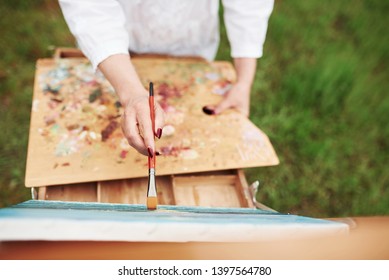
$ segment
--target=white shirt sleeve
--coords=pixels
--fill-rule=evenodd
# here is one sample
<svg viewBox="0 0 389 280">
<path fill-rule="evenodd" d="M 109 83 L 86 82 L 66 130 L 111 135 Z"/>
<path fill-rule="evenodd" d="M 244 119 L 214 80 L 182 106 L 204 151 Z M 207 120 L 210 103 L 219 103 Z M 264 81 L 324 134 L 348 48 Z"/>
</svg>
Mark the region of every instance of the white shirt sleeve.
<svg viewBox="0 0 389 280">
<path fill-rule="evenodd" d="M 268 23 L 268 20 L 273 9 L 274 0 L 247 0 L 243 1 L 239 0 L 223 0 L 224 16 L 224 20 L 226 27 L 228 37 L 231 47 L 231 57 L 252 57 L 257 58 L 262 56 L 263 50 L 263 45 L 265 41 Z"/>
<path fill-rule="evenodd" d="M 94 69 L 96 70 L 98 64 L 110 56 L 116 54 L 128 54 L 129 42 L 129 36 L 125 29 L 125 18 L 122 8 L 118 2 L 114 0 L 59 0 L 60 6 L 70 30 L 75 37 L 80 48 L 92 63 Z"/>
</svg>

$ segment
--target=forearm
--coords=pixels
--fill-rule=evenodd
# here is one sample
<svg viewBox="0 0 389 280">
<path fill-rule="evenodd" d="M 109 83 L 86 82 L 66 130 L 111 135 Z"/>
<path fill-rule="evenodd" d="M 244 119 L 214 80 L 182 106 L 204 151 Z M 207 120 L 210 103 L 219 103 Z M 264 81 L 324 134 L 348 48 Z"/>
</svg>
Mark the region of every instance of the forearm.
<svg viewBox="0 0 389 280">
<path fill-rule="evenodd" d="M 128 103 L 131 98 L 135 98 L 140 95 L 147 95 L 147 92 L 141 82 L 137 73 L 136 72 L 129 55 L 123 54 L 117 54 L 109 57 L 100 63 L 98 67 L 112 85 L 119 97 L 121 103 L 124 107 Z"/>
<path fill-rule="evenodd" d="M 256 58 L 234 58 L 234 64 L 237 75 L 236 85 L 247 88 L 249 93 L 251 87 L 254 80 L 256 70 L 257 60 Z"/>
</svg>

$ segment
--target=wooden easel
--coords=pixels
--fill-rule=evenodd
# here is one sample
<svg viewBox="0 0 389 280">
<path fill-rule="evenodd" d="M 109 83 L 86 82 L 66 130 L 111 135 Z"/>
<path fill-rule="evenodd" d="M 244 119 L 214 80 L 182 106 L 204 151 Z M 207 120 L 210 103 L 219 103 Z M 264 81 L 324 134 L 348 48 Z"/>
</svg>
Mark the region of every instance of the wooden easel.
<svg viewBox="0 0 389 280">
<path fill-rule="evenodd" d="M 153 56 L 133 57 L 134 64 L 143 80 L 151 79 L 159 81 L 166 80 L 173 86 L 184 88 L 185 95 L 176 105 L 184 112 L 186 124 L 176 126 L 180 134 L 161 140 L 162 144 L 171 145 L 177 139 L 188 138 L 183 142 L 194 141 L 200 156 L 195 160 L 183 160 L 179 157 L 170 157 L 158 158 L 157 180 L 159 203 L 168 205 L 226 207 L 235 207 L 254 208 L 253 195 L 250 191 L 242 168 L 258 166 L 269 166 L 278 164 L 278 159 L 267 136 L 239 113 L 229 112 L 217 118 L 203 115 L 200 104 L 216 103 L 221 97 L 208 91 L 214 79 L 232 83 L 236 76 L 230 63 L 224 62 L 209 63 L 195 58 L 162 58 Z M 47 125 L 47 116 L 51 109 L 44 105 L 53 99 L 53 89 L 43 91 L 41 81 L 45 74 L 60 69 L 67 63 L 72 67 L 85 66 L 87 62 L 78 49 L 57 49 L 53 59 L 38 60 L 33 104 L 40 104 L 32 112 L 26 176 L 26 187 L 33 187 L 33 199 L 50 200 L 117 203 L 136 204 L 145 204 L 147 180 L 147 170 L 142 162 L 146 160 L 134 151 L 125 150 L 128 159 L 109 158 L 113 152 L 104 146 L 84 161 L 82 150 L 69 156 L 57 157 L 52 153 L 59 138 L 46 140 L 37 132 L 50 133 L 54 124 Z M 67 124 L 63 119 L 59 120 L 61 126 L 75 126 L 68 117 Z M 205 134 L 195 139 L 188 128 Z M 238 129 L 242 129 L 247 135 L 237 138 Z M 177 64 L 182 66 L 180 71 L 173 72 Z M 212 137 L 215 129 L 220 137 Z M 257 202 L 257 207 L 269 208 Z M 219 155 L 214 152 L 215 146 L 220 151 Z M 188 89 L 188 79 L 197 79 L 191 82 Z M 203 149 L 200 145 L 207 145 L 210 149 Z M 115 132 L 118 137 L 121 132 L 118 128 Z M 108 107 L 112 112 L 115 108 Z M 226 125 L 232 128 L 226 130 Z M 208 81 L 205 76 L 210 76 Z"/>
</svg>

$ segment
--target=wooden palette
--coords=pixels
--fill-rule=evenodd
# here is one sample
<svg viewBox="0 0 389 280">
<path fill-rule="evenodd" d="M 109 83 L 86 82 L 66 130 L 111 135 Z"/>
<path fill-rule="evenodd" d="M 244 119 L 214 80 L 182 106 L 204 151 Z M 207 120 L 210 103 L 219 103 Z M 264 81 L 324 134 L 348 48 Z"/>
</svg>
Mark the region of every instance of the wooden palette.
<svg viewBox="0 0 389 280">
<path fill-rule="evenodd" d="M 103 76 L 94 74 L 88 61 L 82 58 L 70 59 L 43 59 L 37 61 L 29 140 L 25 183 L 27 187 L 47 186 L 143 177 L 147 176 L 147 158 L 139 154 L 129 146 L 122 134 L 120 127 L 120 116 L 122 112 L 113 89 Z M 157 149 L 163 154 L 157 158 L 157 175 L 167 175 L 274 165 L 279 163 L 277 156 L 267 136 L 245 117 L 231 110 L 218 116 L 205 115 L 201 110 L 204 105 L 215 104 L 221 100 L 221 96 L 235 79 L 235 75 L 232 65 L 227 62 L 207 62 L 191 59 L 134 58 L 133 62 L 145 86 L 152 80 L 155 85 L 156 99 L 166 112 L 166 125 L 163 137 L 157 141 Z"/>
</svg>

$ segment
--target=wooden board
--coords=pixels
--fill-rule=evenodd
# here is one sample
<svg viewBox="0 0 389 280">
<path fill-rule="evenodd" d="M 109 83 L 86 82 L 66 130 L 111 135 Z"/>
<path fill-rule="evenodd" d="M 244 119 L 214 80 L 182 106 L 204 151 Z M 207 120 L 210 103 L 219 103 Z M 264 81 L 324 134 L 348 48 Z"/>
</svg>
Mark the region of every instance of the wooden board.
<svg viewBox="0 0 389 280">
<path fill-rule="evenodd" d="M 99 197 L 98 202 L 109 203 L 116 203 L 139 204 L 146 204 L 147 184 L 148 178 L 136 178 L 134 179 L 128 179 L 118 180 L 99 182 L 98 187 Z M 158 188 L 158 205 L 175 205 L 174 196 L 172 192 L 171 185 L 171 176 L 158 176 L 156 180 Z"/>
<path fill-rule="evenodd" d="M 175 176 L 173 183 L 173 191 L 177 205 L 214 207 L 244 207 L 241 203 L 235 185 L 236 176 L 232 175 L 227 175 L 223 176 L 192 176 L 188 177 L 186 176 Z"/>
<path fill-rule="evenodd" d="M 97 193 L 96 182 L 89 182 L 87 183 L 79 183 L 67 185 L 60 185 L 45 187 L 44 198 L 39 194 L 38 199 L 49 200 L 73 201 L 84 202 L 96 202 L 97 198 Z"/>
<path fill-rule="evenodd" d="M 42 59 L 37 62 L 29 140 L 25 183 L 27 187 L 58 185 L 86 182 L 143 177 L 147 177 L 147 158 L 139 154 L 129 146 L 122 134 L 119 123 L 122 111 L 112 87 L 102 76 L 94 74 L 87 60 L 80 58 L 74 59 Z M 166 111 L 166 125 L 162 139 L 157 142 L 157 148 L 162 154 L 157 161 L 157 175 L 163 175 L 275 165 L 279 163 L 277 156 L 267 136 L 245 117 L 231 110 L 219 116 L 205 115 L 202 111 L 203 105 L 216 104 L 222 99 L 221 94 L 229 88 L 236 77 L 232 65 L 226 62 L 208 63 L 191 59 L 156 59 L 134 58 L 133 62 L 145 86 L 152 80 L 155 85 L 156 99 Z"/>
<path fill-rule="evenodd" d="M 289 240 L 313 237 L 343 235 L 348 234 L 348 224 L 341 223 L 292 215 L 285 215 L 264 210 L 237 208 L 217 208 L 170 206 L 161 206 L 155 211 L 148 211 L 145 205 L 132 205 L 120 204 L 61 202 L 41 201 L 33 200 L 8 208 L 0 209 L 0 241 L 13 240 L 58 240 L 119 241 L 200 242 L 243 242 Z"/>
<path fill-rule="evenodd" d="M 205 172 L 193 174 L 188 174 L 157 176 L 156 180 L 158 196 L 158 205 L 196 206 L 209 207 L 232 207 L 254 208 L 253 199 L 248 190 L 248 186 L 242 170 L 225 170 L 221 171 Z M 45 187 L 39 187 L 36 198 L 40 200 L 49 200 L 68 201 L 91 202 L 135 204 L 146 204 L 147 182 L 148 178 L 133 178 L 129 179 L 125 179 L 64 185 Z M 262 206 L 258 209 L 263 209 L 266 207 Z"/>
</svg>

